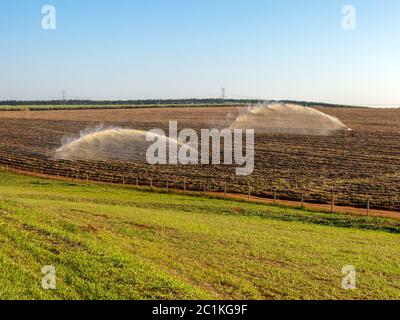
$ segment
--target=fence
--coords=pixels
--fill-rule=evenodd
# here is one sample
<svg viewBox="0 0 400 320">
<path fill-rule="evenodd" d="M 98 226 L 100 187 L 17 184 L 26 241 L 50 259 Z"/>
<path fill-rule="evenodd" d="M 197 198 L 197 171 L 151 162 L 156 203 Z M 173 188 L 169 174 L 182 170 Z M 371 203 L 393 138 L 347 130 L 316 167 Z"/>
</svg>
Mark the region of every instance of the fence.
<svg viewBox="0 0 400 320">
<path fill-rule="evenodd" d="M 223 183 L 211 181 L 203 182 L 195 179 L 161 178 L 155 178 L 146 174 L 148 173 L 131 172 L 127 174 L 114 174 L 101 172 L 97 172 L 89 167 L 87 170 L 77 170 L 73 171 L 64 167 L 51 166 L 38 168 L 21 162 L 15 163 L 11 158 L 11 161 L 6 161 L 2 158 L 3 166 L 3 170 L 28 174 L 39 174 L 66 179 L 81 181 L 126 185 L 127 186 L 156 188 L 168 192 L 172 190 L 180 190 L 186 192 L 199 192 L 224 196 L 233 195 L 242 199 L 253 200 L 268 200 L 272 203 L 279 204 L 285 203 L 305 208 L 307 204 L 317 204 L 329 206 L 329 212 L 335 213 L 337 207 L 348 206 L 365 210 L 365 214 L 369 215 L 372 209 L 385 209 L 374 206 L 374 199 L 371 197 L 364 197 L 356 202 L 349 204 L 347 199 L 341 198 L 341 194 L 331 193 L 325 196 L 317 195 L 311 198 L 304 190 L 300 191 L 287 190 L 271 187 L 269 191 L 257 192 L 255 187 L 245 180 L 232 182 L 226 181 Z"/>
</svg>

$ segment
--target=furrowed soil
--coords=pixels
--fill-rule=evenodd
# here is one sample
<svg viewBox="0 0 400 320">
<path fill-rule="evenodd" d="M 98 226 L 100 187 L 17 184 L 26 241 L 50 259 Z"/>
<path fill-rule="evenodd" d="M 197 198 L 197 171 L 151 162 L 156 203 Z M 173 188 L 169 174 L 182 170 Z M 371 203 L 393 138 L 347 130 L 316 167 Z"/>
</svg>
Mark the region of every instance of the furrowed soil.
<svg viewBox="0 0 400 320">
<path fill-rule="evenodd" d="M 241 107 L 193 107 L 183 108 L 96 110 L 22 111 L 0 112 L 0 164 L 29 171 L 85 179 L 134 184 L 137 178 L 141 183 L 164 187 L 168 181 L 169 187 L 174 188 L 223 192 L 225 185 L 231 193 L 247 193 L 250 184 L 252 195 L 272 198 L 275 191 L 278 199 L 298 201 L 302 194 L 305 201 L 329 204 L 333 191 L 337 205 L 365 208 L 369 198 L 371 208 L 393 210 L 400 210 L 400 109 L 332 108 L 318 108 L 324 112 L 337 117 L 354 131 L 348 135 L 326 136 L 266 135 L 257 135 L 255 139 L 255 170 L 250 178 L 237 178 L 233 166 L 157 166 L 119 161 L 65 161 L 53 159 L 55 150 L 61 146 L 61 140 L 64 136 L 75 135 L 86 128 L 100 125 L 145 130 L 162 127 L 167 132 L 169 120 L 176 120 L 180 129 L 189 127 L 198 130 L 202 128 L 225 128 L 245 109 Z"/>
</svg>

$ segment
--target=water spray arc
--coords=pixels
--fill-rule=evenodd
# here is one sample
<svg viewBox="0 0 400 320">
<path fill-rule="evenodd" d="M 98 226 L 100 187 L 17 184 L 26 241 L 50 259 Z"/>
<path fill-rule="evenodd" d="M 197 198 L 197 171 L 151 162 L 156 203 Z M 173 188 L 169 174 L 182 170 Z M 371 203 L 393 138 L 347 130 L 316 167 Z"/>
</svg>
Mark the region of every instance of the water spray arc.
<svg viewBox="0 0 400 320">
<path fill-rule="evenodd" d="M 293 104 L 273 103 L 265 105 L 248 107 L 246 111 L 237 117 L 235 121 L 231 124 L 231 129 L 245 129 L 250 128 L 254 129 L 257 134 L 286 134 L 309 135 L 330 135 L 342 132 L 352 131 L 337 118 L 315 109 Z"/>
<path fill-rule="evenodd" d="M 74 160 L 109 160 L 130 161 L 143 163 L 147 163 L 146 152 L 153 142 L 147 141 L 149 135 L 157 139 L 164 140 L 169 147 L 180 148 L 183 144 L 174 139 L 169 138 L 165 136 L 139 130 L 119 128 L 93 128 L 82 132 L 80 138 L 70 139 L 65 139 L 60 148 L 56 150 L 55 159 Z"/>
</svg>

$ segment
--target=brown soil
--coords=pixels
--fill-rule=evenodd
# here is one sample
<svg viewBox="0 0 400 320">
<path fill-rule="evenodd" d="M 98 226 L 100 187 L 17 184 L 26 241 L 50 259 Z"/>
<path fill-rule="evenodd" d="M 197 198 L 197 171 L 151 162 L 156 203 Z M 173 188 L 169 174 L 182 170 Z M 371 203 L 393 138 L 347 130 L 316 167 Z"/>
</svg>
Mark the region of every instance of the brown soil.
<svg viewBox="0 0 400 320">
<path fill-rule="evenodd" d="M 369 198 L 373 209 L 400 210 L 400 109 L 319 108 L 324 112 L 336 116 L 355 131 L 351 135 L 328 136 L 262 135 L 256 136 L 256 154 L 254 174 L 249 178 L 236 178 L 233 166 L 166 166 L 158 167 L 141 164 L 114 161 L 108 162 L 79 162 L 61 161 L 53 159 L 54 151 L 60 146 L 62 137 L 66 135 L 75 135 L 87 127 L 102 124 L 145 130 L 157 127 L 167 129 L 168 120 L 177 120 L 180 128 L 191 127 L 197 129 L 215 127 L 219 128 L 226 127 L 244 109 L 236 107 L 212 107 L 202 108 L 185 108 L 104 110 L 76 110 L 0 112 L 0 163 L 15 168 L 24 168 L 28 170 L 62 176 L 86 178 L 96 180 L 134 184 L 137 177 L 141 184 L 148 184 L 151 178 L 155 186 L 164 186 L 168 179 L 171 188 L 183 188 L 184 180 L 188 189 L 222 192 L 226 183 L 229 192 L 246 194 L 248 184 L 252 185 L 252 193 L 260 197 L 272 197 L 273 190 L 277 190 L 278 198 L 298 202 L 302 193 L 306 200 L 329 205 L 332 191 L 338 205 L 346 206 L 365 207 Z"/>
</svg>

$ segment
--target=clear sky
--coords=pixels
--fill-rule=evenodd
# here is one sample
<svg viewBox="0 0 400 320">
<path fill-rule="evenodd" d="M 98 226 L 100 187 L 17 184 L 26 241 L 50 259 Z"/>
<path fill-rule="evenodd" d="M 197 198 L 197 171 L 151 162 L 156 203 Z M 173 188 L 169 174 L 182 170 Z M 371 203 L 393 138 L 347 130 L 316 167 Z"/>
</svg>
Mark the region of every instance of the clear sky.
<svg viewBox="0 0 400 320">
<path fill-rule="evenodd" d="M 69 98 L 110 99 L 217 97 L 221 87 L 226 87 L 229 95 L 270 99 L 289 99 L 356 104 L 400 104 L 400 0 L 275 0 L 35 0 L 0 0 L 0 99 L 45 99 L 60 98 L 62 90 L 66 90 Z M 54 5 L 57 11 L 56 31 L 44 30 L 41 25 L 43 5 Z M 356 30 L 342 30 L 342 6 L 352 4 L 356 9 Z"/>
</svg>

